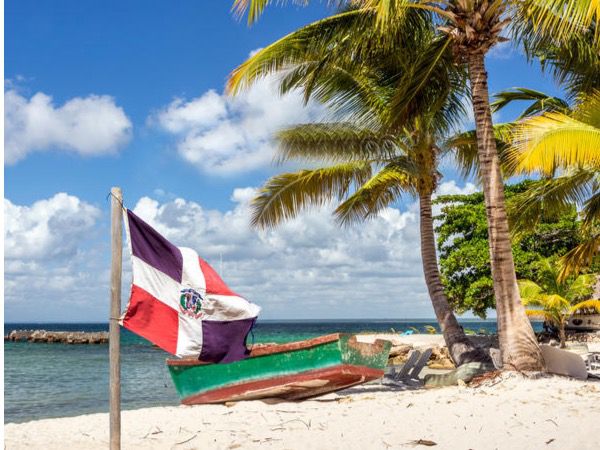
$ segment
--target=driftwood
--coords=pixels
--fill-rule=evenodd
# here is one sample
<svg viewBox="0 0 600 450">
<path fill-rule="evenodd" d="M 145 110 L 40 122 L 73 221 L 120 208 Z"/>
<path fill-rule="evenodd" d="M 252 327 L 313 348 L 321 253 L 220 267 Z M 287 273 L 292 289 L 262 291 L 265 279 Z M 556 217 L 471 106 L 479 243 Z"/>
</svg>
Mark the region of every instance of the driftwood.
<svg viewBox="0 0 600 450">
<path fill-rule="evenodd" d="M 48 343 L 84 344 L 104 344 L 109 342 L 108 332 L 83 332 L 61 331 L 31 330 L 13 330 L 3 339 L 6 341 L 22 341 Z"/>
</svg>

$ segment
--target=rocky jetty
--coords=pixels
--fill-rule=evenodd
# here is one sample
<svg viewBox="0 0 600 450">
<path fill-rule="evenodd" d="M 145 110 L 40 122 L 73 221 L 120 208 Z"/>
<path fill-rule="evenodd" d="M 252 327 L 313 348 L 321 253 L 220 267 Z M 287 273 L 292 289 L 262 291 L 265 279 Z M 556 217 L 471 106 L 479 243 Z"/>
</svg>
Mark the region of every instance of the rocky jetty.
<svg viewBox="0 0 600 450">
<path fill-rule="evenodd" d="M 432 351 L 432 354 L 427 364 L 427 366 L 433 369 L 453 369 L 455 366 L 451 359 L 447 348 L 443 346 L 438 346 L 436 345 L 431 347 Z M 406 361 L 411 350 L 415 349 L 415 346 L 409 344 L 393 345 L 389 355 L 388 365 L 395 365 L 402 364 Z"/>
<path fill-rule="evenodd" d="M 108 332 L 57 331 L 35 330 L 13 330 L 3 339 L 6 341 L 22 341 L 48 343 L 83 344 L 101 344 L 108 343 L 109 339 Z"/>
</svg>

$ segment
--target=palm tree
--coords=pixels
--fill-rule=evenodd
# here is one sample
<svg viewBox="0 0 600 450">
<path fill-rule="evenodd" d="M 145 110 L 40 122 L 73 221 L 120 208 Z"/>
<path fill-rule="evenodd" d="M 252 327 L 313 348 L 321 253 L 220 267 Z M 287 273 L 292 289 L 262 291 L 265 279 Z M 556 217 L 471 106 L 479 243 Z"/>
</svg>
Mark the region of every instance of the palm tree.
<svg viewBox="0 0 600 450">
<path fill-rule="evenodd" d="M 489 358 L 468 340 L 457 321 L 444 292 L 437 263 L 431 201 L 439 176 L 436 169 L 439 150 L 427 129 L 404 130 L 402 135 L 392 136 L 380 135 L 381 131 L 364 129 L 343 123 L 301 125 L 279 132 L 280 160 L 296 158 L 319 163 L 336 163 L 323 167 L 278 175 L 267 181 L 253 202 L 252 224 L 259 227 L 270 227 L 295 216 L 305 207 L 322 205 L 332 200 L 340 201 L 334 213 L 341 225 L 369 219 L 403 195 L 417 195 L 419 199 L 421 251 L 425 280 L 437 319 L 454 362 L 458 365 L 474 361 L 485 361 Z M 369 152 L 373 154 L 372 159 L 365 160 L 365 147 L 370 147 Z M 378 170 L 373 175 L 371 166 L 376 166 Z M 394 153 L 390 154 L 389 148 L 395 148 Z"/>
<path fill-rule="evenodd" d="M 518 224 L 521 229 L 534 224 L 541 213 L 557 215 L 572 204 L 582 205 L 581 213 L 583 224 L 583 229 L 586 239 L 563 258 L 561 275 L 563 279 L 589 265 L 600 250 L 600 150 L 600 91 L 594 91 L 590 94 L 580 96 L 579 101 L 573 109 L 563 108 L 559 111 L 547 111 L 540 115 L 526 117 L 515 125 L 512 130 L 512 146 L 510 156 L 515 173 L 539 173 L 543 178 L 534 184 L 532 189 L 522 194 L 518 201 L 520 208 L 529 213 L 522 215 Z M 555 176 L 558 171 L 561 175 Z"/>
<path fill-rule="evenodd" d="M 411 40 L 402 54 L 384 46 L 366 55 L 357 55 L 344 46 L 354 44 L 346 39 L 350 31 L 356 33 L 356 28 L 348 25 L 360 20 L 363 37 L 375 38 L 378 32 L 373 23 L 377 17 L 370 12 L 348 11 L 295 32 L 259 52 L 232 75 L 232 88 L 255 77 L 284 68 L 286 72 L 282 84 L 284 91 L 300 86 L 308 97 L 313 92 L 346 119 L 327 123 L 300 125 L 278 133 L 279 160 L 300 159 L 326 166 L 278 175 L 268 180 L 254 201 L 252 224 L 261 227 L 269 227 L 296 216 L 304 207 L 321 205 L 332 200 L 340 201 L 334 215 L 342 225 L 370 218 L 405 194 L 418 195 L 420 206 L 421 248 L 425 279 L 436 315 L 451 355 L 457 365 L 473 361 L 487 361 L 489 357 L 468 340 L 457 321 L 444 293 L 437 264 L 431 201 L 438 182 L 437 162 L 440 150 L 436 142 L 456 123 L 462 109 L 460 88 L 464 86 L 464 73 L 453 65 L 450 49 L 439 43 L 423 12 L 416 12 L 406 17 L 416 25 L 410 34 L 397 36 L 398 41 Z M 429 84 L 414 85 L 412 78 L 415 68 L 429 66 Z M 401 96 L 410 96 L 411 100 L 402 102 L 386 101 Z M 315 34 L 321 38 L 315 46 Z"/>
<path fill-rule="evenodd" d="M 543 317 L 545 321 L 555 326 L 559 332 L 561 349 L 566 346 L 565 325 L 572 314 L 582 310 L 594 310 L 600 312 L 600 300 L 588 299 L 592 293 L 595 280 L 595 274 L 572 276 L 565 280 L 560 280 L 560 266 L 549 259 L 541 261 L 538 274 L 539 282 L 536 283 L 530 280 L 519 280 L 519 286 L 524 305 L 538 307 L 539 309 L 527 309 L 527 315 L 534 317 Z"/>
<path fill-rule="evenodd" d="M 435 15 L 454 50 L 456 61 L 468 67 L 477 136 L 479 165 L 482 176 L 489 232 L 489 245 L 497 308 L 499 340 L 504 366 L 521 370 L 542 370 L 543 359 L 530 324 L 520 301 L 510 244 L 509 229 L 505 205 L 500 165 L 494 137 L 485 64 L 485 54 L 496 44 L 504 39 L 501 34 L 513 17 L 515 34 L 520 39 L 530 42 L 537 48 L 552 43 L 561 43 L 574 33 L 586 30 L 600 18 L 599 0 L 449 0 L 445 1 L 413 0 L 347 0 L 349 4 L 361 5 L 364 9 L 378 14 L 378 28 L 389 29 L 397 26 L 398 18 L 413 8 L 432 11 Z M 271 0 L 235 0 L 234 9 L 242 15 L 247 10 L 249 23 L 255 21 Z M 354 41 L 357 47 L 370 48 L 378 43 Z M 594 43 L 600 42 L 600 33 L 594 31 Z M 424 80 L 429 76 L 426 71 L 421 74 Z"/>
</svg>

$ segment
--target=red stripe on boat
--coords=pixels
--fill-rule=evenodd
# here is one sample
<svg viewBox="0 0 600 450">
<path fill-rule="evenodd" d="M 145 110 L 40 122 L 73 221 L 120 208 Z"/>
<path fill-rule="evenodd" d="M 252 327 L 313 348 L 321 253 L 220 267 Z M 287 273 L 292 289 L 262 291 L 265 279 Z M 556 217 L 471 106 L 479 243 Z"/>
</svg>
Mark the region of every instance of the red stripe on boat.
<svg viewBox="0 0 600 450">
<path fill-rule="evenodd" d="M 172 354 L 177 354 L 178 328 L 178 311 L 168 306 L 140 287 L 133 284 L 129 305 L 125 316 L 123 320 L 123 326 L 133 332 L 149 340 L 157 345 L 164 350 Z"/>
<path fill-rule="evenodd" d="M 364 366 L 355 366 L 347 364 L 339 364 L 331 367 L 307 371 L 299 373 L 257 380 L 249 380 L 238 382 L 228 386 L 212 389 L 205 392 L 189 396 L 182 399 L 180 403 L 188 405 L 218 403 L 265 398 L 278 398 L 290 400 L 296 400 L 313 397 L 326 393 L 335 391 L 380 378 L 384 375 L 384 371 Z M 311 385 L 316 381 L 322 380 L 324 384 L 320 386 Z"/>
<path fill-rule="evenodd" d="M 229 289 L 229 288 L 221 278 L 211 266 L 205 261 L 201 258 L 199 258 L 201 269 L 204 275 L 206 284 L 206 294 L 212 294 L 230 296 L 239 296 Z"/>
</svg>

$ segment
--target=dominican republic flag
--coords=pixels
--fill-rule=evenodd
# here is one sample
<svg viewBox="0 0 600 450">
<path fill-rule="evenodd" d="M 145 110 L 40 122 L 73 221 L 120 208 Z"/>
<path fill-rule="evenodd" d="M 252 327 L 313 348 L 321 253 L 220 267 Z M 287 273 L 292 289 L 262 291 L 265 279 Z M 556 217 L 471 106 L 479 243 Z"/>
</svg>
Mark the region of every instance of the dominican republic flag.
<svg viewBox="0 0 600 450">
<path fill-rule="evenodd" d="M 149 340 L 169 353 L 179 356 L 198 356 L 200 360 L 214 362 L 230 362 L 242 359 L 247 355 L 246 338 L 257 318 L 260 308 L 231 291 L 210 265 L 198 256 L 194 250 L 173 245 L 129 209 L 124 214 L 133 267 L 133 277 L 131 293 L 127 308 L 121 319 L 121 325 L 133 332 Z"/>
</svg>

